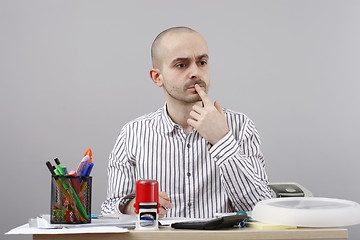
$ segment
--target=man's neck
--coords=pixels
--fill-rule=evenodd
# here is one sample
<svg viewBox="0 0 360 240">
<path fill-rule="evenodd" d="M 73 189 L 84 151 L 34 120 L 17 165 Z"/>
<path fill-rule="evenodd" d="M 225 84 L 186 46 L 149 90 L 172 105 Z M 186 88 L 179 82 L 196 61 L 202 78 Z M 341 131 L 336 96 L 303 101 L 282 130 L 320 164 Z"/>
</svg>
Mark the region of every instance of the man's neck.
<svg viewBox="0 0 360 240">
<path fill-rule="evenodd" d="M 183 127 L 186 133 L 189 133 L 193 131 L 193 127 L 189 126 L 187 122 L 187 121 L 190 117 L 190 113 L 192 110 L 193 105 L 197 104 L 200 105 L 203 103 L 201 101 L 194 103 L 179 103 L 171 101 L 167 101 L 167 112 L 174 123 L 175 123 Z"/>
</svg>

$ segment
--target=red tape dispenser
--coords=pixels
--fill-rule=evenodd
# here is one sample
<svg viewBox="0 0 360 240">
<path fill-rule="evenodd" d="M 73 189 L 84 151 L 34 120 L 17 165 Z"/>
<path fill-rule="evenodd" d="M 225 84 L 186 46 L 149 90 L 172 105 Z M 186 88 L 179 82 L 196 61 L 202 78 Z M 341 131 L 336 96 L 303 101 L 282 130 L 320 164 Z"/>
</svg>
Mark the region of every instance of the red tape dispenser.
<svg viewBox="0 0 360 240">
<path fill-rule="evenodd" d="M 135 199 L 136 201 L 134 205 L 135 209 L 135 213 L 137 214 L 136 223 L 136 230 L 158 230 L 158 216 L 160 204 L 159 203 L 159 197 L 158 182 L 155 180 L 138 180 L 136 184 L 136 194 Z M 151 220 L 149 221 L 144 221 L 144 219 Z"/>
</svg>

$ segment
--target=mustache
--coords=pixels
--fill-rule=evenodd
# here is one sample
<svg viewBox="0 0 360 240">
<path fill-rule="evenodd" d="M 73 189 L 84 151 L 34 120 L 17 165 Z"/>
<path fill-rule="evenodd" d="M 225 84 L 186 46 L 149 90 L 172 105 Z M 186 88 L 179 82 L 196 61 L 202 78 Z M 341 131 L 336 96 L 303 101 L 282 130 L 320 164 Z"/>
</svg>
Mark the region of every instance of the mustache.
<svg viewBox="0 0 360 240">
<path fill-rule="evenodd" d="M 206 84 L 203 80 L 199 79 L 195 79 L 197 80 L 193 80 L 189 82 L 184 85 L 184 90 L 188 89 L 190 87 L 195 86 L 195 84 L 197 84 L 202 87 L 205 87 L 206 89 Z"/>
</svg>

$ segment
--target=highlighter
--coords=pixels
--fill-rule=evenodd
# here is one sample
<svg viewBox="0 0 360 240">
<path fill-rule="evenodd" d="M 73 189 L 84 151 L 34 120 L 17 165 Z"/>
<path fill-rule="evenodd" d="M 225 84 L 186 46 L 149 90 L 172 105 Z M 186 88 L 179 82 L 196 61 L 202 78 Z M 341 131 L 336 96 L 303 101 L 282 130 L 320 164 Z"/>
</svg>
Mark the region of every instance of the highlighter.
<svg viewBox="0 0 360 240">
<path fill-rule="evenodd" d="M 91 148 L 89 148 L 84 155 L 84 157 L 88 155 L 90 159 L 89 162 L 92 162 L 92 152 Z"/>
<path fill-rule="evenodd" d="M 84 176 L 85 172 L 84 172 L 86 168 L 90 161 L 90 156 L 88 155 L 86 155 L 82 160 L 79 165 L 77 172 L 77 175 L 80 176 Z"/>
<path fill-rule="evenodd" d="M 84 206 L 85 206 L 84 203 L 84 197 L 80 190 L 80 187 L 79 182 L 77 178 L 71 178 L 71 182 L 74 189 L 79 198 L 79 199 L 83 205 Z M 76 176 L 76 172 L 74 171 L 72 171 L 67 175 L 72 176 Z"/>
<path fill-rule="evenodd" d="M 58 158 L 55 158 L 54 160 L 59 169 L 59 170 L 61 174 L 61 175 L 65 175 L 63 168 Z"/>
</svg>

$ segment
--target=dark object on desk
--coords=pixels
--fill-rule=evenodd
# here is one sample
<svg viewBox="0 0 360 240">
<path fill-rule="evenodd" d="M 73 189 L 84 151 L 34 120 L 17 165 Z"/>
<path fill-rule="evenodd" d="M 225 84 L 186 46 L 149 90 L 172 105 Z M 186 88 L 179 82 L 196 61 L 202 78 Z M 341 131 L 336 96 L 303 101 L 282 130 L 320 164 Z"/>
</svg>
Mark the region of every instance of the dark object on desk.
<svg viewBox="0 0 360 240">
<path fill-rule="evenodd" d="M 232 227 L 239 224 L 243 220 L 247 219 L 247 215 L 245 214 L 239 214 L 241 215 L 237 215 L 227 216 L 210 220 L 202 221 L 191 221 L 179 222 L 171 224 L 171 227 L 177 229 L 188 229 L 209 230 L 213 230 L 217 229 L 224 228 Z"/>
<path fill-rule="evenodd" d="M 72 176 L 52 175 L 51 186 L 51 201 L 50 208 L 51 224 L 75 224 L 90 223 L 91 221 L 91 201 L 92 177 L 90 176 L 85 177 L 81 176 Z M 81 187 L 79 183 L 81 179 L 82 181 Z M 58 172 L 57 168 L 54 172 Z"/>
<path fill-rule="evenodd" d="M 270 187 L 272 191 L 272 197 L 274 198 L 293 197 L 313 197 L 313 194 L 307 189 L 301 185 L 297 183 L 293 182 L 282 182 L 280 183 L 270 183 L 269 182 L 268 187 Z"/>
</svg>

